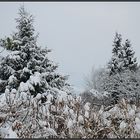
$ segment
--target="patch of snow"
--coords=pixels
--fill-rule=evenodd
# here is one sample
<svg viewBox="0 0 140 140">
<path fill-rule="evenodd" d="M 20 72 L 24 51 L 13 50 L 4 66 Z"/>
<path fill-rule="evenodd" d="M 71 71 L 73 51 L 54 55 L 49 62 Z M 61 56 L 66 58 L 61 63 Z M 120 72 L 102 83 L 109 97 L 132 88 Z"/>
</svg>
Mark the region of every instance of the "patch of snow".
<svg viewBox="0 0 140 140">
<path fill-rule="evenodd" d="M 18 138 L 17 134 L 13 131 L 11 127 L 8 129 L 8 133 L 5 138 Z"/>
<path fill-rule="evenodd" d="M 21 92 L 27 92 L 29 89 L 34 91 L 34 88 L 30 82 L 30 81 L 25 82 L 27 83 L 22 82 L 20 83 L 19 90 Z"/>
<path fill-rule="evenodd" d="M 67 99 L 69 100 L 67 101 L 72 101 L 73 99 L 72 95 L 68 95 Z"/>
<path fill-rule="evenodd" d="M 40 93 L 38 93 L 35 98 L 38 100 L 40 100 L 42 96 Z"/>
<path fill-rule="evenodd" d="M 24 92 L 28 91 L 29 87 L 28 89 L 28 84 L 23 82 L 21 82 L 19 88 L 20 92 L 23 92 L 26 91 Z"/>
<path fill-rule="evenodd" d="M 140 113 L 139 111 L 136 115 L 136 117 L 140 118 Z"/>
<path fill-rule="evenodd" d="M 78 120 L 78 122 L 84 124 L 84 119 L 82 115 L 79 115 Z"/>
<path fill-rule="evenodd" d="M 11 93 L 16 94 L 17 92 L 17 90 L 15 88 L 11 90 Z"/>
<path fill-rule="evenodd" d="M 81 96 L 77 96 L 76 99 L 78 102 L 81 102 L 82 98 L 81 100 Z"/>
<path fill-rule="evenodd" d="M 0 128 L 0 134 L 1 138 L 5 138 L 8 133 L 7 128 Z"/>
<path fill-rule="evenodd" d="M 103 93 L 101 93 L 94 89 L 92 89 L 90 91 L 93 94 L 94 97 L 96 97 L 97 99 L 99 99 L 103 97 Z M 106 94 L 106 93 L 105 93 Z M 106 96 L 106 95 L 105 96 Z"/>
<path fill-rule="evenodd" d="M 91 110 L 90 109 L 90 103 L 88 102 L 84 105 L 84 109 L 87 111 Z"/>
<path fill-rule="evenodd" d="M 135 114 L 135 110 L 131 109 L 130 109 L 128 113 L 130 118 L 134 116 Z"/>
<path fill-rule="evenodd" d="M 25 92 L 20 92 L 20 99 L 23 99 L 21 100 L 26 101 L 27 99 L 27 93 Z"/>
<path fill-rule="evenodd" d="M 2 93 L 0 96 L 0 106 L 5 105 L 6 104 L 6 100 L 5 93 Z"/>
<path fill-rule="evenodd" d="M 87 111 L 85 111 L 85 117 L 88 118 L 89 118 L 89 112 Z"/>
<path fill-rule="evenodd" d="M 108 111 L 111 115 L 115 115 L 116 117 L 119 116 L 120 118 L 119 114 L 120 116 L 120 109 L 116 106 L 115 106 Z"/>
<path fill-rule="evenodd" d="M 66 104 L 66 108 L 65 106 L 63 113 L 68 115 L 69 111 L 69 108 Z"/>
<path fill-rule="evenodd" d="M 30 77 L 30 82 L 35 85 L 39 84 L 40 86 L 41 78 L 41 74 L 39 72 L 35 72 L 33 76 L 32 74 Z"/>
<path fill-rule="evenodd" d="M 111 94 L 105 91 L 104 93 L 103 91 L 103 97 L 107 97 Z"/>
<path fill-rule="evenodd" d="M 52 94 L 48 94 L 47 97 L 48 101 L 51 101 L 53 99 L 53 95 Z"/>
<path fill-rule="evenodd" d="M 58 92 L 57 97 L 60 102 L 63 101 L 61 100 L 66 101 L 68 97 L 68 94 L 67 93 L 56 88 L 53 88 L 53 89 L 57 94 Z"/>
<path fill-rule="evenodd" d="M 17 80 L 17 78 L 13 75 L 11 75 L 8 80 L 9 84 L 12 83 L 14 83 L 12 82 Z"/>
<path fill-rule="evenodd" d="M 75 114 L 73 110 L 71 109 L 70 108 L 69 112 L 72 119 L 76 118 L 75 117 Z"/>
<path fill-rule="evenodd" d="M 50 128 L 46 128 L 46 130 L 45 130 L 47 135 L 50 136 L 57 136 L 57 134 L 54 129 Z"/>
<path fill-rule="evenodd" d="M 24 67 L 23 70 L 23 72 L 29 72 L 30 70 L 26 67 Z"/>
<path fill-rule="evenodd" d="M 12 53 L 8 55 L 9 59 L 18 60 L 22 59 L 20 57 L 20 56 L 13 53 Z"/>
<path fill-rule="evenodd" d="M 73 127 L 73 123 L 71 119 L 69 119 L 67 125 L 68 128 L 72 128 Z"/>
<path fill-rule="evenodd" d="M 120 126 L 120 130 L 122 130 L 126 128 L 127 124 L 123 121 L 121 122 L 119 128 Z"/>
<path fill-rule="evenodd" d="M 135 127 L 134 127 L 136 132 L 140 134 L 140 119 L 136 117 L 135 120 Z"/>
<path fill-rule="evenodd" d="M 5 93 L 6 95 L 10 93 L 9 89 L 6 88 Z"/>
</svg>

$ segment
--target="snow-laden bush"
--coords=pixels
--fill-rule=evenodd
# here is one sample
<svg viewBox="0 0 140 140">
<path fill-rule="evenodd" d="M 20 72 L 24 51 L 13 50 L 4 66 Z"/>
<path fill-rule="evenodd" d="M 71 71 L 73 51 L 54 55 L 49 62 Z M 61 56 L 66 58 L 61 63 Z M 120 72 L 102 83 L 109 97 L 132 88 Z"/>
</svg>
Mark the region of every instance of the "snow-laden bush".
<svg viewBox="0 0 140 140">
<path fill-rule="evenodd" d="M 132 105 L 127 99 L 123 99 L 117 104 L 108 107 L 101 105 L 99 110 L 96 109 L 96 104 L 92 106 L 91 103 L 88 102 L 83 105 L 82 101 L 80 96 L 73 96 L 57 89 L 53 87 L 52 91 L 57 94 L 51 94 L 48 92 L 41 94 L 37 94 L 36 98 L 32 95 L 28 95 L 23 92 L 19 95 L 14 89 L 10 94 L 8 90 L 0 96 L 0 134 L 1 138 L 62 138 L 140 138 L 140 107 L 133 103 Z"/>
<path fill-rule="evenodd" d="M 90 78 L 92 79 L 87 79 L 87 88 L 83 94 L 84 94 L 85 99 L 90 98 L 89 100 L 91 100 L 91 98 L 96 98 L 95 91 L 92 95 L 92 90 L 94 89 L 98 91 L 99 93 L 104 94 L 104 92 L 110 93 L 110 94 L 108 99 L 102 102 L 102 100 L 98 103 L 107 105 L 117 103 L 117 101 L 118 101 L 123 98 L 126 98 L 134 102 L 137 102 L 138 104 L 140 93 L 140 69 L 134 72 L 129 70 L 126 70 L 120 73 L 117 73 L 113 75 L 109 75 L 109 72 L 105 69 L 100 69 L 93 71 L 93 72 Z M 98 94 L 98 98 L 100 95 L 101 94 Z M 103 96 L 102 94 L 101 96 Z M 104 98 L 106 99 L 106 97 Z M 94 97 L 91 97 L 92 96 Z"/>
</svg>

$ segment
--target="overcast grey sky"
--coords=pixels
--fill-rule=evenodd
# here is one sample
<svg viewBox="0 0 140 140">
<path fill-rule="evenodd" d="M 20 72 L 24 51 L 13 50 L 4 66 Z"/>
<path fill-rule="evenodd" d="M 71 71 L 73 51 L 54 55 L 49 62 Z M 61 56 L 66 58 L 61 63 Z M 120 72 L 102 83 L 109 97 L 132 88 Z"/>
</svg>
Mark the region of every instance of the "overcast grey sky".
<svg viewBox="0 0 140 140">
<path fill-rule="evenodd" d="M 43 46 L 48 46 L 48 48 L 52 49 L 50 56 L 54 61 L 59 63 L 59 71 L 64 74 L 70 75 L 69 79 L 70 83 L 79 88 L 83 88 L 84 82 L 84 76 L 90 73 L 93 66 L 97 68 L 105 65 L 109 60 L 111 56 L 112 44 L 114 37 L 116 31 L 122 34 L 123 39 L 129 38 L 136 53 L 135 54 L 139 63 L 140 63 L 140 54 L 139 56 L 140 48 L 140 2 L 24 2 L 25 7 L 27 10 L 35 16 L 35 23 L 34 23 L 36 31 L 40 33 L 38 40 L 39 44 Z M 14 19 L 17 17 L 18 10 L 20 6 L 23 2 L 0 2 L 0 32 L 1 30 L 0 37 L 1 39 L 5 36 L 9 36 L 15 29 L 16 24 Z"/>
</svg>

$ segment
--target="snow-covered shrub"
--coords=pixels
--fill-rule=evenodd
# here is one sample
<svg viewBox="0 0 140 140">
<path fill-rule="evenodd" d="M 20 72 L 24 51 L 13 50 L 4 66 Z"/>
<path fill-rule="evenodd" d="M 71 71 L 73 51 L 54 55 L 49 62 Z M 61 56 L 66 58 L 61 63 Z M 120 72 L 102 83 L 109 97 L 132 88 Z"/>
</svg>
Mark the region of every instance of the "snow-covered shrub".
<svg viewBox="0 0 140 140">
<path fill-rule="evenodd" d="M 109 93 L 108 95 L 108 99 L 107 97 L 103 98 L 104 100 L 105 98 L 104 102 L 102 99 L 102 97 L 100 102 L 98 101 L 101 104 L 109 105 L 113 103 L 115 103 L 119 100 L 123 98 L 126 98 L 134 102 L 138 102 L 140 94 L 139 95 L 140 91 L 140 69 L 134 72 L 129 70 L 126 70 L 120 73 L 117 73 L 113 75 L 110 75 L 108 71 L 105 69 L 98 69 L 95 71 L 93 71 L 93 77 L 92 77 L 86 81 L 88 82 L 87 87 L 88 87 L 83 94 L 85 94 L 85 99 L 89 98 L 89 100 L 93 100 L 92 98 L 95 96 L 96 99 L 96 96 L 95 94 L 91 94 L 93 89 L 97 90 L 99 93 L 104 94 L 104 92 Z M 87 92 L 87 96 L 86 98 L 86 94 Z M 95 100 L 95 101 L 96 102 L 97 100 Z"/>
<path fill-rule="evenodd" d="M 100 80 L 102 81 L 101 82 L 100 86 L 102 89 L 102 91 L 106 91 L 110 93 L 111 93 L 111 98 L 113 102 L 116 101 L 117 101 L 122 98 L 126 98 L 130 100 L 135 101 L 138 99 L 139 101 L 140 86 L 140 82 L 139 71 L 135 72 L 128 70 L 111 76 L 102 77 L 104 78 Z"/>
<path fill-rule="evenodd" d="M 38 93 L 36 97 L 21 92 L 20 97 L 14 89 L 10 94 L 8 89 L 4 94 L 0 95 L 0 123 L 1 127 L 0 132 L 2 138 L 12 137 L 23 138 L 140 138 L 139 129 L 140 131 L 140 107 L 134 103 L 133 103 L 128 100 L 124 99 L 120 100 L 117 104 L 109 106 L 100 105 L 98 111 L 96 108 L 96 104 L 92 105 L 87 101 L 84 106 L 80 96 L 73 96 L 65 92 L 58 89 L 53 88 L 50 90 L 57 94 L 51 94 L 48 92 L 42 94 Z"/>
</svg>

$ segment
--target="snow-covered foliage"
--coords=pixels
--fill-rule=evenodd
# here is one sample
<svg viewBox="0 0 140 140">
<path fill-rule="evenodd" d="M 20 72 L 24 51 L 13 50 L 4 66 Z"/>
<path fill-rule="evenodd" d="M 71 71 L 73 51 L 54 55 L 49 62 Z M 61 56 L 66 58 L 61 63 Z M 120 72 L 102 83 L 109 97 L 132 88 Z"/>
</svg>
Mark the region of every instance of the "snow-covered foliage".
<svg viewBox="0 0 140 140">
<path fill-rule="evenodd" d="M 34 35 L 33 18 L 30 14 L 25 11 L 24 7 L 21 7 L 19 11 L 19 18 L 16 19 L 17 23 L 17 32 L 10 37 L 0 40 L 0 46 L 3 50 L 0 54 L 0 109 L 0 138 L 135 138 L 140 138 L 140 109 L 139 105 L 140 81 L 140 71 L 134 72 L 128 70 L 111 76 L 103 70 L 98 73 L 93 83 L 96 83 L 95 88 L 91 88 L 82 95 L 73 95 L 71 87 L 66 82 L 67 76 L 63 76 L 56 72 L 58 66 L 52 61 L 48 59 L 48 53 L 51 52 L 47 48 L 43 49 L 37 45 L 37 36 Z M 130 43 L 127 39 L 124 47 L 125 51 L 122 55 L 119 51 L 121 50 L 121 36 L 118 34 L 114 41 L 115 45 L 113 51 L 116 55 L 115 65 L 117 64 L 117 68 L 111 70 L 115 70 L 122 67 L 120 60 L 116 63 L 117 59 L 126 53 L 124 66 L 134 69 L 137 65 L 135 60 L 131 61 L 134 54 L 130 49 Z M 110 98 L 113 99 L 119 98 L 118 102 L 112 105 L 108 104 Z M 134 102 L 133 96 L 137 102 Z"/>
<path fill-rule="evenodd" d="M 60 90 L 57 90 L 57 97 L 47 92 L 43 94 L 37 94 L 36 98 L 33 95 L 29 96 L 22 94 L 18 97 L 16 90 L 13 90 L 13 93 L 9 93 L 7 90 L 5 94 L 0 95 L 0 123 L 1 127 L 0 130 L 0 134 L 1 138 L 135 138 L 140 138 L 140 110 L 139 106 L 137 106 L 124 99 L 123 99 L 117 104 L 110 106 L 106 107 L 102 105 L 97 111 L 96 109 L 96 105 L 93 106 L 88 102 L 83 105 L 82 101 L 80 96 L 75 96 L 69 95 L 65 92 L 63 92 L 63 96 Z M 44 102 L 44 96 L 47 97 Z"/>
<path fill-rule="evenodd" d="M 122 71 L 127 70 L 136 71 L 138 68 L 136 60 L 136 57 L 134 57 L 135 52 L 133 50 L 131 46 L 131 44 L 129 40 L 127 38 L 124 44 L 122 44 L 122 38 L 121 34 L 116 33 L 115 38 L 113 44 L 113 48 L 112 52 L 113 54 L 111 59 L 108 64 L 108 68 L 110 73 L 110 75 L 122 72 Z"/>
<path fill-rule="evenodd" d="M 101 78 L 103 79 L 98 79 L 99 81 L 97 82 L 101 84 L 100 85 L 99 90 L 102 91 L 108 91 L 106 92 L 111 93 L 111 94 L 110 98 L 111 96 L 112 101 L 116 101 L 122 98 L 126 98 L 135 102 L 137 101 L 135 100 L 139 100 L 140 92 L 140 75 L 139 77 L 140 72 L 139 70 L 135 72 L 128 70 L 111 76 L 110 77 L 107 73 Z"/>
<path fill-rule="evenodd" d="M 87 84 L 87 88 L 84 93 L 83 91 L 84 100 L 89 101 L 89 100 L 91 101 L 98 102 L 97 97 L 101 99 L 101 97 L 103 97 L 101 101 L 100 100 L 100 104 L 104 104 L 108 105 L 109 104 L 116 103 L 119 99 L 126 98 L 134 102 L 136 102 L 139 100 L 140 96 L 140 69 L 137 69 L 137 71 L 125 70 L 120 73 L 117 73 L 113 75 L 109 75 L 111 74 L 104 68 L 100 68 L 102 69 L 98 69 L 95 71 L 91 71 L 93 72 L 90 79 L 87 79 L 86 84 Z M 95 91 L 96 90 L 96 92 L 92 92 L 93 94 L 92 93 L 91 95 L 91 91 Z M 106 94 L 108 96 L 103 96 Z M 96 96 L 96 100 L 94 99 Z M 93 90 L 94 88 L 95 90 Z"/>
<path fill-rule="evenodd" d="M 2 39 L 1 46 L 10 52 L 6 55 L 3 55 L 3 52 L 0 54 L 2 57 L 0 64 L 0 85 L 1 89 L 0 92 L 2 93 L 7 89 L 11 92 L 13 88 L 17 90 L 18 93 L 24 92 L 24 93 L 28 92 L 35 96 L 39 93 L 43 93 L 50 90 L 53 87 L 60 89 L 62 89 L 66 86 L 69 86 L 66 82 L 67 76 L 63 76 L 56 72 L 58 66 L 52 61 L 48 59 L 48 54 L 50 50 L 46 48 L 44 49 L 38 46 L 37 43 L 37 36 L 34 35 L 33 18 L 33 16 L 26 12 L 23 6 L 19 9 L 19 18 L 16 19 L 17 25 L 17 32 L 12 35 L 11 38 L 8 38 L 8 41 L 10 41 L 9 47 L 7 49 L 7 39 L 3 40 Z"/>
<path fill-rule="evenodd" d="M 99 99 L 103 99 L 104 97 L 108 97 L 109 95 L 109 93 L 105 91 L 102 93 L 101 93 L 98 91 L 94 89 L 91 89 L 90 91 L 94 97 L 98 98 Z"/>
<path fill-rule="evenodd" d="M 8 54 L 4 55 L 5 52 L 3 50 L 0 54 L 1 55 L 0 68 L 0 92 L 1 96 L 0 103 L 0 118 L 1 116 L 0 124 L 2 121 L 0 136 L 5 138 L 14 137 L 45 137 L 58 136 L 54 129 L 50 125 L 50 123 L 46 120 L 49 116 L 44 113 L 49 113 L 48 110 L 50 109 L 54 110 L 56 109 L 54 105 L 51 106 L 49 105 L 54 103 L 55 98 L 62 100 L 61 96 L 66 97 L 70 93 L 69 88 L 69 84 L 66 83 L 67 76 L 63 76 L 56 72 L 58 66 L 52 61 L 48 59 L 48 54 L 50 50 L 46 48 L 44 49 L 37 45 L 37 36 L 34 35 L 33 16 L 26 12 L 23 6 L 19 10 L 19 18 L 16 19 L 17 25 L 17 32 L 13 34 L 9 39 L 9 37 L 1 40 L 0 45 L 2 49 L 7 50 Z"/>
<path fill-rule="evenodd" d="M 112 52 L 113 54 L 111 59 L 109 63 L 108 64 L 108 68 L 110 72 L 110 74 L 118 73 L 118 72 L 122 71 L 123 64 L 123 60 L 122 47 L 122 39 L 121 34 L 116 33 L 113 43 L 113 47 Z"/>
<path fill-rule="evenodd" d="M 125 44 L 123 46 L 123 57 L 124 65 L 123 66 L 126 70 L 127 68 L 133 71 L 136 71 L 138 68 L 137 58 L 135 57 L 134 56 L 135 52 L 133 51 L 132 46 L 129 40 L 127 39 L 126 38 Z"/>
</svg>

